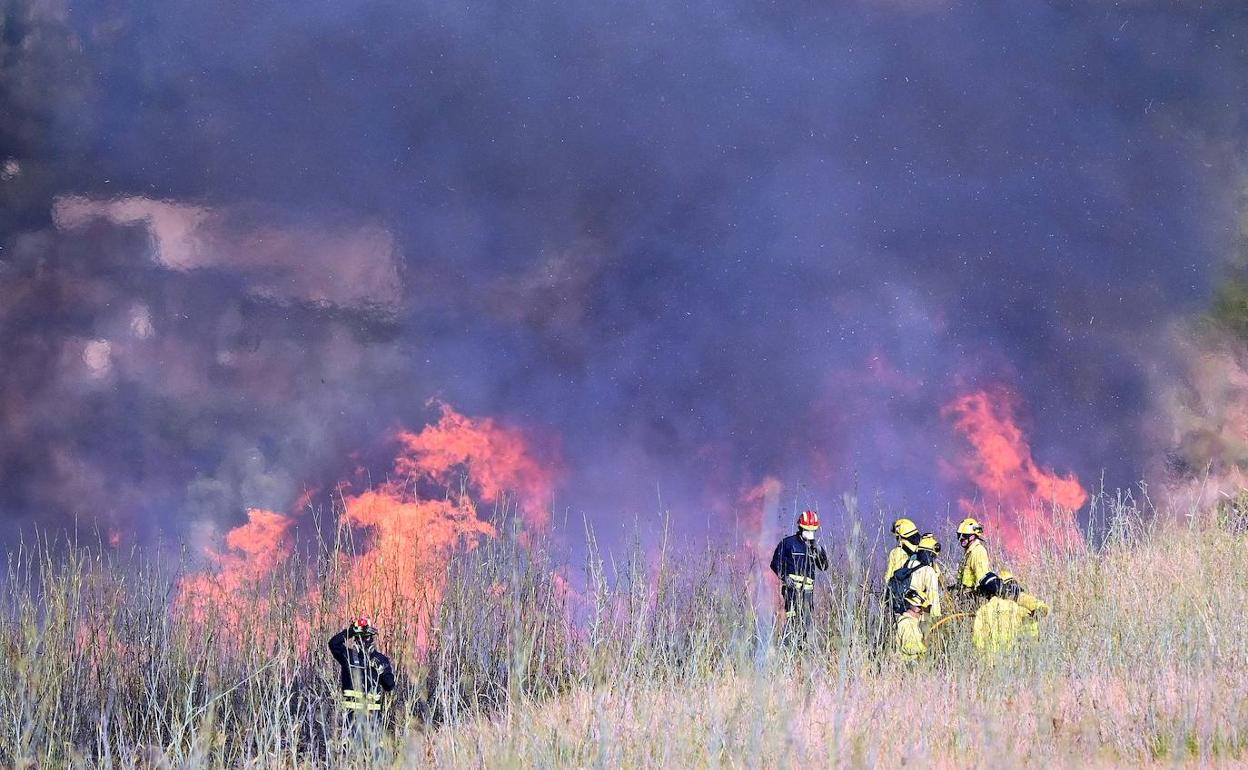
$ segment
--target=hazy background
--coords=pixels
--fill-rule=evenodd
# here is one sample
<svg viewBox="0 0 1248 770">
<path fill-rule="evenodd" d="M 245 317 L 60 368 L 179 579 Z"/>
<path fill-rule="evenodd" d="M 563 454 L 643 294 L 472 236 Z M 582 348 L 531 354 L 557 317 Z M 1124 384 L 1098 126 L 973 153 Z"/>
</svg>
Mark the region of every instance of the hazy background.
<svg viewBox="0 0 1248 770">
<path fill-rule="evenodd" d="M 1177 323 L 1206 309 L 1216 286 L 1236 265 L 1245 122 L 1248 10 L 1243 4 L 1104 3 L 781 2 L 301 2 L 0 2 L 0 533 L 97 521 L 137 542 L 236 525 L 251 506 L 290 510 L 302 491 L 389 469 L 394 431 L 437 419 L 430 397 L 525 430 L 544 461 L 563 469 L 554 520 L 587 518 L 608 530 L 665 507 L 689 535 L 735 526 L 744 492 L 770 474 L 784 483 L 786 500 L 827 507 L 846 488 L 918 514 L 945 512 L 967 485 L 941 462 L 961 447 L 940 408 L 965 391 L 996 385 L 1015 392 L 1037 460 L 1095 486 L 1131 486 L 1175 448 L 1158 393 L 1184 371 L 1172 340 Z"/>
</svg>

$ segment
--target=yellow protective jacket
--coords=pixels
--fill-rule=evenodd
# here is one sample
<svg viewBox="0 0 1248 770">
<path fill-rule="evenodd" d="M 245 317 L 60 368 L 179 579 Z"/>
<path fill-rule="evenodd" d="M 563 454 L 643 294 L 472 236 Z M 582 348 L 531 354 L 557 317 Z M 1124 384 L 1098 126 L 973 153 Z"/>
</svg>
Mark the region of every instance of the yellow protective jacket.
<svg viewBox="0 0 1248 770">
<path fill-rule="evenodd" d="M 974 590 L 986 574 L 991 571 L 991 567 L 986 548 L 981 540 L 976 539 L 966 551 L 959 572 L 959 585 L 965 590 Z"/>
<path fill-rule="evenodd" d="M 889 552 L 887 560 L 887 565 L 884 577 L 884 584 L 886 585 L 896 571 L 906 564 L 911 555 L 902 546 L 898 545 Z"/>
<path fill-rule="evenodd" d="M 1025 627 L 1032 615 L 1017 602 L 1000 597 L 994 597 L 977 609 L 973 624 L 973 641 L 977 649 L 985 652 L 996 653 L 1011 649 L 1020 635 L 1027 632 Z"/>
<path fill-rule="evenodd" d="M 1047 616 L 1050 610 L 1049 606 L 1043 601 L 1028 592 L 1021 592 L 1016 601 L 1028 614 L 1023 626 L 1023 634 L 1034 638 L 1039 636 L 1039 619 Z"/>
<path fill-rule="evenodd" d="M 940 576 L 934 565 L 919 566 L 911 575 L 910 582 L 910 588 L 918 591 L 926 596 L 930 602 L 930 614 L 932 618 L 941 617 Z"/>
<path fill-rule="evenodd" d="M 927 652 L 918 618 L 908 612 L 899 616 L 896 624 L 895 639 L 895 655 L 902 661 L 911 662 L 919 660 Z"/>
</svg>

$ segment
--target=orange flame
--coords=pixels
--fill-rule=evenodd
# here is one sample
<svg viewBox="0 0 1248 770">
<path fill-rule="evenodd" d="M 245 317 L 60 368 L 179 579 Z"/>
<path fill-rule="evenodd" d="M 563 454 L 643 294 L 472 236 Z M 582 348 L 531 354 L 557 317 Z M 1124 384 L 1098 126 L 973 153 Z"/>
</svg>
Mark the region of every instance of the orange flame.
<svg viewBox="0 0 1248 770">
<path fill-rule="evenodd" d="M 265 582 L 292 553 L 293 545 L 289 535 L 294 520 L 283 514 L 260 509 L 252 509 L 247 512 L 248 522 L 233 529 L 226 536 L 227 551 L 221 552 L 209 549 L 207 553 L 216 566 L 215 572 L 190 575 L 179 582 L 178 606 L 197 622 L 205 620 L 214 611 L 221 613 L 224 621 L 235 628 L 244 614 L 255 615 L 268 609 L 268 602 L 260 590 Z"/>
<path fill-rule="evenodd" d="M 437 424 L 425 427 L 420 433 L 401 432 L 397 435 L 404 452 L 397 458 L 395 469 L 398 474 L 410 478 L 427 477 L 446 484 L 457 467 L 462 467 L 484 501 L 499 501 L 506 492 L 516 493 L 528 524 L 541 529 L 548 523 L 553 482 L 552 473 L 535 460 L 524 437 L 516 431 L 499 426 L 491 418 L 471 419 L 460 414 L 447 404 L 440 403 L 441 417 Z"/>
<path fill-rule="evenodd" d="M 383 625 L 400 612 L 415 620 L 418 640 L 423 647 L 431 620 L 446 589 L 448 559 L 456 549 L 471 549 L 496 533 L 494 526 L 479 517 L 473 500 L 466 494 L 454 491 L 442 498 L 422 498 L 420 490 L 433 484 L 451 488 L 461 468 L 466 475 L 467 486 L 482 502 L 495 503 L 514 490 L 529 525 L 539 527 L 547 523 L 554 475 L 535 460 L 520 433 L 499 426 L 492 420 L 467 418 L 443 403 L 440 420 L 417 433 L 401 432 L 396 436 L 401 448 L 389 481 L 356 495 L 343 494 L 339 524 L 364 535 L 345 559 L 343 580 L 338 586 L 337 604 L 345 615 L 367 613 Z M 196 619 L 213 609 L 224 611 L 226 622 L 237 622 L 243 612 L 263 613 L 268 606 L 257 590 L 293 552 L 290 531 L 294 518 L 269 511 L 251 510 L 248 523 L 231 530 L 226 538 L 227 553 L 208 551 L 217 568 L 210 574 L 193 575 L 181 581 L 178 605 Z M 297 503 L 297 514 L 310 506 L 306 493 Z"/>
<path fill-rule="evenodd" d="M 1010 551 L 1017 552 L 1023 548 L 1024 533 L 1066 546 L 1081 544 L 1082 539 L 1072 514 L 1088 500 L 1088 494 L 1074 475 L 1064 476 L 1039 466 L 1034 460 L 1027 439 L 1015 421 L 1015 399 L 1007 390 L 993 389 L 963 395 L 944 407 L 942 416 L 953 421 L 954 426 L 969 442 L 974 451 L 958 463 L 960 470 L 973 482 L 987 502 L 996 504 L 996 508 L 980 510 L 971 500 L 960 499 L 960 506 L 969 515 L 984 517 L 994 536 Z"/>
</svg>

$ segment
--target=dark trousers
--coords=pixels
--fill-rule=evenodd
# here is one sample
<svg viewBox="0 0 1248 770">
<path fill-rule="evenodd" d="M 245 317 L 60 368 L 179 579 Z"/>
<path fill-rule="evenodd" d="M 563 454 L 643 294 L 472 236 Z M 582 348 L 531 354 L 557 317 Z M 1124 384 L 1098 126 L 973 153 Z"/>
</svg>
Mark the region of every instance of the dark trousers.
<svg viewBox="0 0 1248 770">
<path fill-rule="evenodd" d="M 786 586 L 781 589 L 782 598 L 785 611 L 785 621 L 782 634 L 782 640 L 786 643 L 800 646 L 805 643 L 813 620 L 814 598 L 814 591 Z"/>
</svg>

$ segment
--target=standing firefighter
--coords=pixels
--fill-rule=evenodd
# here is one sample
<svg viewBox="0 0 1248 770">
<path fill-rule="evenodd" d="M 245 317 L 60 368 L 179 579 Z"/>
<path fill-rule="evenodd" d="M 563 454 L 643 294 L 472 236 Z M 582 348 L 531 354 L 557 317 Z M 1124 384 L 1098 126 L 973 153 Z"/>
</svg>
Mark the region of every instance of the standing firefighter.
<svg viewBox="0 0 1248 770">
<path fill-rule="evenodd" d="M 959 543 L 965 551 L 964 557 L 959 571 L 957 589 L 963 594 L 972 594 L 991 571 L 991 565 L 982 537 L 984 530 L 982 525 L 973 518 L 966 518 L 956 527 Z"/>
<path fill-rule="evenodd" d="M 353 733 L 363 726 L 380 726 L 384 695 L 395 688 L 395 676 L 389 658 L 374 648 L 378 629 L 365 617 L 358 617 L 346 628 L 335 635 L 328 642 L 329 650 L 340 667 L 340 681 L 344 714 L 344 726 Z"/>
<path fill-rule="evenodd" d="M 907 565 L 915 568 L 910 580 L 910 587 L 921 593 L 928 600 L 928 612 L 933 619 L 941 616 L 940 581 L 938 569 L 935 561 L 940 549 L 940 544 L 933 535 L 928 534 L 921 538 L 915 554 Z"/>
<path fill-rule="evenodd" d="M 901 615 L 909 611 L 910 605 L 906 599 L 912 588 L 925 598 L 924 610 L 932 617 L 940 617 L 942 613 L 940 594 L 940 579 L 935 560 L 940 548 L 939 542 L 929 533 L 919 539 L 914 553 L 906 563 L 892 572 L 887 582 L 885 591 L 890 607 L 895 614 Z"/>
<path fill-rule="evenodd" d="M 912 520 L 905 518 L 899 518 L 894 523 L 892 531 L 897 540 L 897 544 L 888 554 L 886 571 L 883 578 L 886 585 L 894 572 L 903 567 L 915 552 L 920 538 L 919 530 Z"/>
<path fill-rule="evenodd" d="M 828 570 L 828 560 L 825 548 L 815 541 L 815 535 L 820 525 L 818 514 L 814 511 L 804 511 L 798 519 L 798 532 L 780 541 L 774 551 L 770 566 L 772 570 L 781 581 L 781 593 L 784 605 L 786 618 L 784 629 L 785 638 L 800 643 L 805 639 L 813 612 L 814 577 L 816 570 Z"/>
</svg>

